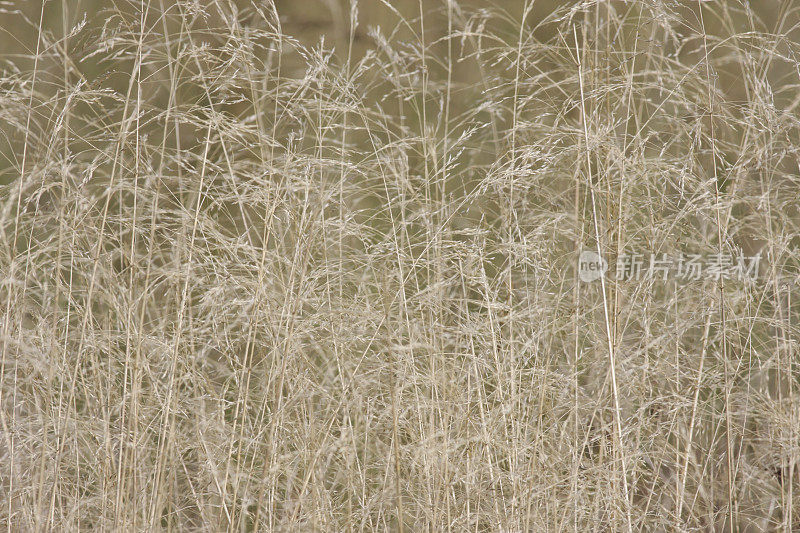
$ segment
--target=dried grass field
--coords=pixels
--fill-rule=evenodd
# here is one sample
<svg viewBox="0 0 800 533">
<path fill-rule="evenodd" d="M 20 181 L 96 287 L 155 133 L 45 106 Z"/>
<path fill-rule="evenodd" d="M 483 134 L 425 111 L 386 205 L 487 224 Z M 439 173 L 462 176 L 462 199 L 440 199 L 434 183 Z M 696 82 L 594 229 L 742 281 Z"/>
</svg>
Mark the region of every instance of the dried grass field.
<svg viewBox="0 0 800 533">
<path fill-rule="evenodd" d="M 735 532 L 800 531 L 800 321 L 800 3 L 793 0 L 489 0 L 11 0 L 0 2 L 0 527 L 7 532 L 48 531 Z M 606 274 L 584 282 L 583 253 L 606 260 Z M 703 275 L 685 275 L 685 257 L 708 258 Z M 758 275 L 742 277 L 741 258 L 757 257 Z M 648 268 L 663 257 L 676 257 L 677 270 Z M 638 253 L 643 270 L 620 276 Z"/>
</svg>

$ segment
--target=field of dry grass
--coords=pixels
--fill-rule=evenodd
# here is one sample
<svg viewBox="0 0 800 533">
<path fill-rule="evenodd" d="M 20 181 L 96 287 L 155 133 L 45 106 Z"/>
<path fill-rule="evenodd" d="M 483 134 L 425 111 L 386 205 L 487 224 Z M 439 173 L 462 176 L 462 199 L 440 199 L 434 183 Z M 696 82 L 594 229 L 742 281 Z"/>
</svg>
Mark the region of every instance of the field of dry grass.
<svg viewBox="0 0 800 533">
<path fill-rule="evenodd" d="M 800 4 L 791 0 L 484 1 L 470 0 L 11 0 L 0 3 L 0 524 L 8 531 L 528 531 L 723 532 L 800 531 L 800 424 L 798 372 L 800 225 Z M 756 280 L 731 275 L 615 277 L 613 268 L 633 253 L 737 258 L 761 254 Z M 598 250 L 612 268 L 592 283 L 580 280 L 579 253 Z"/>
</svg>

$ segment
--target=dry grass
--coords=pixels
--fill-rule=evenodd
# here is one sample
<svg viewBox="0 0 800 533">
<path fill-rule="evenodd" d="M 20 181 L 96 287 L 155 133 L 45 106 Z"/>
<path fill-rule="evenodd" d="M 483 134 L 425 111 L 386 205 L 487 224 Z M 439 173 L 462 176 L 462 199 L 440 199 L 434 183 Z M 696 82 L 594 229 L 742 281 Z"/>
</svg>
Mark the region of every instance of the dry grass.
<svg viewBox="0 0 800 533">
<path fill-rule="evenodd" d="M 86 0 L 79 2 L 4 2 L 1 7 L 0 136 L 0 521 L 10 531 L 137 530 L 260 531 L 794 531 L 800 529 L 797 371 L 800 150 L 800 18 L 796 2 L 687 1 L 473 2 L 457 0 L 284 2 Z M 656 279 L 580 283 L 575 266 L 581 248 L 600 249 L 612 265 L 623 252 L 763 254 L 758 281 Z"/>
</svg>

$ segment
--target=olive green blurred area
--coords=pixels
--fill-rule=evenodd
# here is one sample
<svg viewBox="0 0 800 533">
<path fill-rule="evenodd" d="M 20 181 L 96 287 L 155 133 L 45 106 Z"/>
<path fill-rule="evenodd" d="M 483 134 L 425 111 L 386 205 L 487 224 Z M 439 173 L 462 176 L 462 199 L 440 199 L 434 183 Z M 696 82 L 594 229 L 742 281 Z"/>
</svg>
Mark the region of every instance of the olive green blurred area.
<svg viewBox="0 0 800 533">
<path fill-rule="evenodd" d="M 429 58 L 426 83 L 452 83 L 465 89 L 448 103 L 454 115 L 469 110 L 479 91 L 487 88 L 489 74 L 512 80 L 516 74 L 507 58 L 491 73 L 486 70 L 486 57 L 506 46 L 513 51 L 520 39 L 526 43 L 523 55 L 536 54 L 537 42 L 549 48 L 563 46 L 566 55 L 575 43 L 565 32 L 564 20 L 596 28 L 598 12 L 620 24 L 617 34 L 594 35 L 596 47 L 604 47 L 607 56 L 620 58 L 616 73 L 646 67 L 649 56 L 656 55 L 687 65 L 698 64 L 703 57 L 703 34 L 710 43 L 709 58 L 715 60 L 715 84 L 730 104 L 748 101 L 743 68 L 758 50 L 749 50 L 746 54 L 730 52 L 740 44 L 758 47 L 758 43 L 747 43 L 747 35 L 781 33 L 770 53 L 791 58 L 800 33 L 798 12 L 790 2 L 668 2 L 670 35 L 661 35 L 658 3 L 645 16 L 641 2 L 561 2 L 537 0 L 523 18 L 524 0 L 483 1 L 477 0 L 297 0 L 278 0 L 274 4 L 241 0 L 191 2 L 107 0 L 78 0 L 61 2 L 5 1 L 0 16 L 0 67 L 5 74 L 5 92 L 12 94 L 11 82 L 35 86 L 34 99 L 47 108 L 47 99 L 64 99 L 70 91 L 93 90 L 98 101 L 115 93 L 122 100 L 130 96 L 136 32 L 145 27 L 144 46 L 152 49 L 143 60 L 142 98 L 153 108 L 166 108 L 174 89 L 175 106 L 202 100 L 202 90 L 190 80 L 194 66 L 186 63 L 177 72 L 169 72 L 165 54 L 177 53 L 180 40 L 190 34 L 212 48 L 221 60 L 219 49 L 253 29 L 264 29 L 266 20 L 278 15 L 277 29 L 293 41 L 292 47 L 283 42 L 281 76 L 302 78 L 310 60 L 297 50 L 322 50 L 333 55 L 333 64 L 355 65 L 369 52 L 380 53 L 382 45 L 375 38 L 379 34 L 401 49 L 408 43 L 421 43 L 404 51 L 418 56 L 422 46 Z M 0 125 L 0 184 L 8 184 L 20 170 L 26 131 L 46 132 L 56 118 L 52 108 L 11 128 L 7 116 Z M 775 90 L 771 96 L 777 109 L 794 109 L 798 102 L 796 74 L 789 61 L 768 60 L 762 74 Z M 263 52 L 275 48 L 262 37 L 256 59 L 267 70 L 275 67 L 274 58 Z M 524 78 L 537 78 L 551 61 L 545 56 L 530 59 L 536 70 L 522 72 Z M 252 100 L 221 108 L 240 117 L 255 111 Z M 79 131 L 79 121 L 95 112 L 79 102 L 72 127 Z M 482 32 L 491 33 L 496 40 L 481 41 Z M 88 148 L 73 138 L 74 151 Z M 507 127 L 503 117 L 495 116 L 498 126 Z M 548 78 L 555 86 L 560 78 L 555 74 Z M 447 39 L 448 32 L 456 32 L 457 38 Z M 372 94 L 379 100 L 384 93 Z M 503 57 L 497 52 L 491 60 Z"/>
<path fill-rule="evenodd" d="M 322 39 L 338 49 L 340 56 L 346 56 L 354 7 L 357 15 L 357 26 L 354 30 L 353 57 L 357 58 L 374 45 L 367 32 L 370 27 L 394 28 L 403 19 L 412 25 L 399 28 L 397 39 L 417 38 L 420 34 L 419 15 L 425 14 L 424 33 L 430 43 L 442 38 L 447 32 L 447 7 L 451 0 L 276 0 L 275 5 L 286 33 L 308 46 L 313 46 Z M 153 25 L 161 13 L 178 14 L 177 4 L 168 0 L 133 2 L 126 0 L 81 0 L 40 2 L 12 0 L 4 3 L 0 17 L 0 55 L 6 63 L 13 63 L 23 70 L 31 66 L 37 47 L 39 24 L 51 43 L 63 39 L 64 34 L 85 20 L 86 30 L 99 30 L 121 13 L 138 14 L 143 7 Z M 729 32 L 734 29 L 770 32 L 778 28 L 780 23 L 786 39 L 796 42 L 800 31 L 796 27 L 798 16 L 790 1 L 771 0 L 751 2 L 745 1 L 717 2 L 682 0 L 670 3 L 671 7 L 683 13 L 688 30 L 699 24 L 699 5 L 711 13 L 727 3 L 730 9 L 723 20 L 716 14 L 709 18 L 706 29 L 709 34 Z M 639 2 L 632 1 L 562 2 L 550 0 L 536 0 L 526 20 L 526 26 L 542 41 L 552 38 L 553 28 L 538 25 L 550 15 L 560 9 L 586 9 L 596 4 L 613 7 L 619 16 L 637 12 Z M 500 13 L 509 24 L 508 30 L 515 38 L 525 4 L 524 0 L 483 1 L 479 0 L 452 0 L 455 11 L 467 13 L 479 10 L 487 10 Z M 225 12 L 249 12 L 252 7 L 268 3 L 243 0 L 229 0 L 217 2 L 202 0 L 194 4 L 204 7 L 207 15 L 201 23 L 210 28 L 220 25 L 223 20 L 214 17 L 215 5 Z M 103 69 L 87 67 L 82 72 L 91 79 L 101 73 Z M 155 25 L 153 31 L 161 31 Z"/>
<path fill-rule="evenodd" d="M 353 9 L 357 12 L 357 26 L 354 30 L 353 54 L 356 58 L 375 45 L 367 34 L 370 27 L 394 28 L 402 18 L 411 22 L 414 27 L 400 27 L 397 37 L 403 39 L 419 36 L 418 19 L 421 13 L 425 15 L 424 31 L 430 43 L 440 39 L 447 33 L 447 8 L 449 0 L 276 0 L 275 6 L 281 18 L 284 31 L 310 47 L 325 39 L 329 46 L 336 46 L 342 56 L 348 47 Z M 0 54 L 5 62 L 11 62 L 23 69 L 31 66 L 37 47 L 39 23 L 51 42 L 62 39 L 65 33 L 85 21 L 87 30 L 99 30 L 121 13 L 136 14 L 143 7 L 150 15 L 150 22 L 155 23 L 160 13 L 178 14 L 177 5 L 168 0 L 133 2 L 122 0 L 73 0 L 62 2 L 13 1 L 5 2 L 0 20 Z M 732 29 L 766 31 L 774 30 L 785 16 L 783 27 L 787 39 L 796 41 L 799 34 L 796 24 L 799 15 L 791 9 L 792 2 L 768 0 L 753 2 L 729 2 L 731 10 L 727 20 L 711 17 L 707 29 L 711 34 Z M 537 26 L 557 9 L 587 7 L 597 4 L 613 6 L 620 16 L 637 11 L 637 2 L 626 1 L 568 2 L 536 0 L 525 24 L 541 41 L 552 37 L 553 28 Z M 509 31 L 514 36 L 525 5 L 525 0 L 482 1 L 478 0 L 452 0 L 457 11 L 491 10 L 502 14 L 509 24 Z M 688 27 L 696 26 L 699 21 L 699 6 L 710 2 L 683 0 L 671 5 L 683 12 Z M 253 6 L 268 3 L 243 0 L 218 2 L 220 9 L 229 12 L 236 10 L 247 12 Z M 207 9 L 208 17 L 201 23 L 213 28 L 222 22 L 214 19 L 215 2 L 203 0 L 196 3 Z M 86 66 L 82 71 L 90 80 L 101 73 L 103 69 Z M 741 12 L 746 5 L 750 15 Z"/>
</svg>

